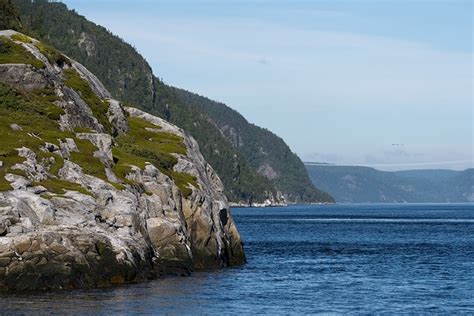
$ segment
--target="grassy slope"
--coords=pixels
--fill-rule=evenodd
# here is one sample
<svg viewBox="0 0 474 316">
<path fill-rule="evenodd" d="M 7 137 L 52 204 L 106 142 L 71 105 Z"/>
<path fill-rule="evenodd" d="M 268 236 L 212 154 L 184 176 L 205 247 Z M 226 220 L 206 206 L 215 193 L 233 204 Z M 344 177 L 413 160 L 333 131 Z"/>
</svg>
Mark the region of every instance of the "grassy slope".
<svg viewBox="0 0 474 316">
<path fill-rule="evenodd" d="M 104 167 L 98 158 L 93 156 L 97 148 L 88 141 L 76 138 L 74 133 L 70 131 L 60 131 L 58 122 L 60 115 L 65 112 L 54 103 L 59 100 L 54 91 L 53 87 L 26 92 L 14 89 L 5 84 L 0 83 L 0 160 L 4 164 L 0 169 L 0 190 L 4 191 L 12 189 L 5 177 L 7 173 L 25 175 L 24 171 L 18 169 L 14 166 L 25 159 L 18 156 L 18 148 L 25 147 L 29 148 L 35 152 L 38 161 L 49 169 L 51 178 L 35 184 L 44 186 L 52 192 L 60 194 L 67 190 L 73 190 L 88 193 L 86 189 L 74 184 L 57 178 L 58 172 L 64 161 L 59 155 L 43 151 L 41 147 L 47 142 L 59 146 L 59 139 L 73 138 L 80 151 L 72 153 L 71 160 L 81 166 L 85 173 L 92 175 L 107 181 Z M 152 127 L 158 130 L 160 127 L 137 118 L 129 118 L 130 129 L 129 133 L 119 136 L 116 141 L 118 145 L 114 150 L 116 164 L 114 168 L 122 183 L 130 184 L 130 180 L 126 179 L 126 175 L 131 169 L 131 165 L 135 165 L 143 169 L 146 163 L 151 163 L 173 179 L 185 196 L 192 192 L 189 186 L 197 187 L 196 179 L 189 174 L 175 172 L 173 168 L 177 161 L 173 154 L 186 154 L 186 148 L 181 137 L 170 133 L 147 131 L 146 127 Z M 92 109 L 95 116 L 110 130 L 110 126 L 106 114 L 108 109 L 107 102 L 94 94 L 88 82 L 81 78 L 78 73 L 71 69 L 65 69 L 66 80 L 64 84 L 75 90 Z M 0 64 L 11 63 L 26 63 L 38 68 L 45 67 L 42 63 L 38 64 L 36 59 L 22 47 L 6 38 L 0 38 L 2 45 L 0 51 Z M 64 65 L 68 59 L 51 47 L 47 49 L 52 61 Z M 16 124 L 20 126 L 20 130 L 11 129 L 11 124 Z M 123 184 L 117 183 L 111 183 L 118 188 L 123 188 Z M 29 38 L 13 38 L 26 42 Z"/>
</svg>

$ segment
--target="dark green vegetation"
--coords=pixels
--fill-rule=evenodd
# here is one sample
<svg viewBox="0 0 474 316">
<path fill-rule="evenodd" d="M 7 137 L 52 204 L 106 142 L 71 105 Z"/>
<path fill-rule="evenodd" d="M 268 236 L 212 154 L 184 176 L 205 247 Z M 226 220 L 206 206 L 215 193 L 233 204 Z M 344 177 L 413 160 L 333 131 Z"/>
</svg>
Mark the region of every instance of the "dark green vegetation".
<svg viewBox="0 0 474 316">
<path fill-rule="evenodd" d="M 11 0 L 0 0 L 0 30 L 10 29 L 21 30 L 22 26 L 19 16 L 19 12 L 17 8 L 13 5 Z"/>
<path fill-rule="evenodd" d="M 239 153 L 246 158 L 252 169 L 257 171 L 271 181 L 279 191 L 286 192 L 292 201 L 332 201 L 332 196 L 315 188 L 312 184 L 301 160 L 291 150 L 281 138 L 267 130 L 250 123 L 236 111 L 223 104 L 181 89 L 174 89 L 182 103 L 191 108 L 197 109 L 199 112 L 206 113 L 212 122 Z"/>
<path fill-rule="evenodd" d="M 56 113 L 51 107 L 57 107 L 47 100 L 49 96 L 43 91 L 38 91 L 30 93 L 20 92 L 0 83 L 0 136 L 0 161 L 4 162 L 0 170 L 0 192 L 12 189 L 4 177 L 6 173 L 18 174 L 23 175 L 23 171 L 13 168 L 14 165 L 26 159 L 18 156 L 17 148 L 26 147 L 34 151 L 37 156 L 37 161 L 43 161 L 51 166 L 50 172 L 56 175 L 63 162 L 62 158 L 58 155 L 41 151 L 40 148 L 45 142 L 49 142 L 58 145 L 58 139 L 73 136 L 68 132 L 64 132 L 60 131 L 57 121 L 51 117 L 50 113 Z M 19 125 L 23 130 L 14 131 L 10 128 L 11 123 Z M 53 192 L 62 193 L 62 189 L 58 191 L 61 186 L 55 186 Z M 58 179 L 51 179 L 47 185 L 53 187 L 53 182 Z"/>
<path fill-rule="evenodd" d="M 220 177 L 224 185 L 228 198 L 234 201 L 263 201 L 267 196 L 267 192 L 276 195 L 277 191 L 269 180 L 252 169 L 244 156 L 231 145 L 214 125 L 209 122 L 210 118 L 204 113 L 193 107 L 184 106 L 175 93 L 175 89 L 162 83 L 158 88 L 156 109 L 152 112 L 181 127 L 188 132 L 196 139 L 199 144 L 201 152 L 206 159 L 213 167 Z"/>
<path fill-rule="evenodd" d="M 311 178 L 314 183 L 334 196 L 337 202 L 377 203 L 398 202 L 433 202 L 474 202 L 474 169 L 468 169 L 464 171 L 438 170 L 417 170 L 390 172 L 380 171 L 369 167 L 347 166 L 315 165 L 306 165 Z"/>
<path fill-rule="evenodd" d="M 154 76 L 150 67 L 144 58 L 131 46 L 102 27 L 88 21 L 74 11 L 69 11 L 64 4 L 42 0 L 14 0 L 21 13 L 21 19 L 29 34 L 46 42 L 83 64 L 102 81 L 108 90 L 118 99 L 138 107 L 152 114 L 162 117 L 186 130 L 198 141 L 202 154 L 217 172 L 224 184 L 227 196 L 234 201 L 262 201 L 271 193 L 274 197 L 279 190 L 292 201 L 302 202 L 331 201 L 331 197 L 315 188 L 310 181 L 300 160 L 281 139 L 268 131 L 250 124 L 236 112 L 225 106 L 189 92 L 171 87 Z M 237 134 L 237 139 L 242 138 L 242 143 L 234 141 L 235 135 L 229 133 L 230 129 Z"/>
</svg>

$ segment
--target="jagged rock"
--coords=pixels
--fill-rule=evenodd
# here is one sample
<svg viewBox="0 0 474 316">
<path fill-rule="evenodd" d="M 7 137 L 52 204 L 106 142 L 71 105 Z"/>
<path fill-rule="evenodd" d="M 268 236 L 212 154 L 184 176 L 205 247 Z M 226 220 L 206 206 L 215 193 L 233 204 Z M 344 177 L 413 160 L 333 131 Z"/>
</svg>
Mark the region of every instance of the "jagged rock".
<svg viewBox="0 0 474 316">
<path fill-rule="evenodd" d="M 18 153 L 18 156 L 26 158 L 24 162 L 14 165 L 11 169 L 19 170 L 27 174 L 29 178 L 33 181 L 40 181 L 44 180 L 48 178 L 48 168 L 41 164 L 37 160 L 37 155 L 30 149 L 26 147 L 22 147 L 17 149 Z"/>
<path fill-rule="evenodd" d="M 177 160 L 173 167 L 164 171 L 151 163 L 135 166 L 132 161 L 124 179 L 119 179 L 114 171 L 117 159 L 114 155 L 115 138 L 129 131 L 128 116 L 119 102 L 114 100 L 96 77 L 81 65 L 71 60 L 70 65 L 53 63 L 36 48 L 33 38 L 31 43 L 20 43 L 46 65 L 40 70 L 21 64 L 0 64 L 0 81 L 17 88 L 30 91 L 36 87 L 52 87 L 59 100 L 53 103 L 64 111 L 58 122 L 58 128 L 69 133 L 57 140 L 58 145 L 42 140 L 41 132 L 28 134 L 36 142 L 41 141 L 39 148 L 20 147 L 16 149 L 23 161 L 9 167 L 12 172 L 6 172 L 4 177 L 12 187 L 11 191 L 0 192 L 0 291 L 39 290 L 97 287 L 147 280 L 165 273 L 187 274 L 194 270 L 219 268 L 246 262 L 240 237 L 233 221 L 220 179 L 203 157 L 195 140 L 182 130 L 164 120 L 133 108 L 125 108 L 131 117 L 138 117 L 158 127 L 146 127 L 147 131 L 172 134 L 183 141 L 185 153 L 172 153 L 172 158 Z M 64 84 L 64 70 L 71 66 L 90 86 L 97 97 L 109 105 L 105 115 L 112 127 L 112 136 L 107 132 L 81 94 Z M 82 138 L 97 148 L 89 158 L 100 161 L 99 165 L 89 165 L 74 158 L 80 151 L 77 145 Z M 187 184 L 189 192 L 185 195 L 172 177 L 172 173 L 181 173 L 192 178 L 193 182 Z M 75 128 L 88 128 L 91 132 L 72 135 Z M 0 36 L 11 36 L 16 33 L 12 31 L 0 31 Z M 65 161 L 52 172 L 52 163 Z M 51 185 L 56 180 L 61 181 L 59 189 Z M 21 131 L 20 127 L 12 125 L 12 130 Z"/>
<path fill-rule="evenodd" d="M 10 186 L 15 190 L 26 190 L 30 185 L 31 187 L 31 181 L 22 176 L 21 176 L 14 174 L 8 173 L 5 175 L 5 179 L 10 182 Z"/>
<path fill-rule="evenodd" d="M 60 148 L 62 157 L 66 158 L 70 158 L 72 152 L 77 152 L 79 151 L 74 139 L 70 138 L 65 138 L 64 140 L 60 140 Z"/>
<path fill-rule="evenodd" d="M 85 101 L 84 101 L 76 91 L 68 87 L 63 87 L 63 97 L 64 101 L 60 104 L 66 113 L 60 117 L 60 124 L 63 130 L 73 130 L 76 128 L 88 128 L 95 131 L 100 133 L 105 132 L 104 126 L 94 116 L 92 111 Z"/>
<path fill-rule="evenodd" d="M 90 141 L 93 145 L 99 149 L 95 153 L 94 151 L 94 156 L 100 158 L 104 165 L 109 166 L 113 161 L 112 149 L 113 145 L 113 139 L 111 135 L 103 133 L 76 133 L 76 137 L 80 139 L 86 139 Z"/>
<path fill-rule="evenodd" d="M 22 129 L 22 127 L 16 124 L 11 124 L 10 127 L 12 131 L 21 131 Z"/>
<path fill-rule="evenodd" d="M 35 70 L 33 66 L 29 65 L 19 64 L 0 64 L 0 77 L 4 83 L 7 83 L 17 88 L 21 88 L 30 91 L 44 88 L 52 83 L 51 79 L 49 77 L 49 73 L 46 77 L 47 72 L 43 71 L 39 72 Z"/>
<path fill-rule="evenodd" d="M 96 76 L 94 75 L 86 68 L 81 64 L 75 61 L 71 60 L 72 66 L 90 85 L 92 89 L 96 95 L 102 99 L 110 99 L 111 97 L 110 93 L 107 90 Z"/>
<path fill-rule="evenodd" d="M 46 142 L 41 148 L 43 151 L 47 152 L 54 153 L 59 151 L 59 147 L 57 145 Z"/>
<path fill-rule="evenodd" d="M 114 135 L 118 135 L 121 134 L 128 132 L 129 128 L 127 120 L 122 107 L 119 101 L 111 99 L 109 99 L 109 110 L 108 114 L 109 120 L 113 127 L 113 131 Z"/>
</svg>

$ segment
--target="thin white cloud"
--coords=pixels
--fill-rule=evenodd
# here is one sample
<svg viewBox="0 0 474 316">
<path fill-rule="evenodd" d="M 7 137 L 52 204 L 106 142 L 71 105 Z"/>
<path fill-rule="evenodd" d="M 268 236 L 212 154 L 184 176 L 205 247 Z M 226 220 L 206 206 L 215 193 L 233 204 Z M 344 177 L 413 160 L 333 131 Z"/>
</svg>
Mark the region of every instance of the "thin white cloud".
<svg viewBox="0 0 474 316">
<path fill-rule="evenodd" d="M 472 54 L 461 52 L 440 51 L 417 42 L 342 32 L 311 30 L 265 23 L 252 19 L 239 18 L 229 19 L 187 19 L 158 17 L 150 20 L 132 20 L 108 23 L 114 31 L 135 42 L 148 43 L 147 50 L 156 52 L 147 58 L 159 69 L 161 63 L 169 67 L 186 63 L 200 68 L 216 67 L 226 72 L 233 72 L 233 77 L 238 78 L 245 74 L 232 71 L 240 69 L 244 72 L 264 60 L 272 65 L 267 76 L 260 74 L 254 79 L 260 82 L 270 81 L 274 88 L 280 90 L 287 82 L 274 80 L 285 75 L 299 77 L 299 82 L 294 81 L 294 89 L 301 89 L 311 100 L 311 95 L 316 93 L 319 98 L 333 99 L 341 104 L 351 102 L 357 105 L 361 104 L 379 106 L 386 104 L 391 106 L 391 102 L 380 102 L 385 99 L 406 103 L 411 101 L 418 106 L 439 106 L 440 101 L 454 101 L 452 105 L 466 105 L 469 96 L 466 92 L 472 84 Z M 196 80 L 201 86 L 205 84 L 224 89 L 228 85 L 246 94 L 246 86 L 237 86 L 230 76 L 228 81 L 206 82 Z M 192 89 L 201 88 L 196 85 L 187 88 Z M 249 83 L 255 90 L 260 87 Z M 170 82 L 181 86 L 180 82 Z"/>
</svg>

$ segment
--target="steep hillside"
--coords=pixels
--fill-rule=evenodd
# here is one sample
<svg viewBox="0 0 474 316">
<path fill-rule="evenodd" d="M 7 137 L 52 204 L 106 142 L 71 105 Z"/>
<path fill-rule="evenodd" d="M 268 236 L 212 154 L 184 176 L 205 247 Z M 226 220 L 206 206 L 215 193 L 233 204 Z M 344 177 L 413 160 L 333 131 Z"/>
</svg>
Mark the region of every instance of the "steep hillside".
<svg viewBox="0 0 474 316">
<path fill-rule="evenodd" d="M 245 259 L 240 238 L 231 216 L 221 181 L 200 153 L 196 141 L 178 127 L 135 108 L 124 108 L 119 101 L 114 100 L 99 80 L 82 65 L 67 57 L 52 47 L 20 33 L 0 30 L 0 163 L 0 291 L 57 289 L 104 286 L 144 280 L 168 273 L 186 274 L 195 269 L 209 269 L 244 263 Z"/>
<path fill-rule="evenodd" d="M 474 202 L 474 169 L 468 169 L 464 171 L 438 170 L 416 170 L 392 172 L 386 172 L 367 167 L 319 165 L 306 164 L 306 167 L 311 178 L 314 183 L 334 196 L 337 202 L 355 202 L 360 203 L 369 202 L 374 203 L 403 202 Z"/>
<path fill-rule="evenodd" d="M 157 87 L 157 100 L 155 108 L 151 113 L 158 113 L 167 120 L 181 127 L 195 137 L 205 158 L 215 169 L 223 181 L 227 196 L 231 201 L 251 204 L 255 202 L 260 203 L 266 200 L 276 203 L 284 202 L 279 199 L 278 192 L 270 181 L 250 167 L 245 157 L 234 148 L 211 122 L 210 118 L 204 113 L 195 108 L 185 106 L 178 98 L 173 88 L 160 83 Z"/>
<path fill-rule="evenodd" d="M 225 185 L 227 195 L 232 201 L 253 202 L 261 202 L 267 199 L 277 202 L 284 202 L 283 196 L 294 202 L 331 201 L 331 197 L 315 188 L 309 180 L 300 159 L 293 154 L 282 140 L 269 132 L 247 123 L 239 114 L 225 106 L 169 86 L 153 76 L 150 67 L 135 49 L 103 28 L 92 23 L 60 3 L 53 3 L 43 0 L 13 0 L 20 10 L 23 23 L 32 34 L 53 44 L 69 56 L 78 60 L 96 74 L 115 97 L 127 103 L 131 103 L 144 110 L 164 118 L 191 133 L 197 140 L 204 156 L 216 170 Z M 245 139 L 244 146 L 235 146 L 231 132 L 239 129 L 248 129 L 239 136 Z M 221 122 L 215 117 L 221 114 L 230 119 Z M 238 126 L 229 125 L 234 119 L 240 122 Z M 219 107 L 217 112 L 214 105 Z"/>
<path fill-rule="evenodd" d="M 297 155 L 293 153 L 282 139 L 269 131 L 249 123 L 242 115 L 223 104 L 181 89 L 175 89 L 180 99 L 185 105 L 198 110 L 207 114 L 213 123 L 226 138 L 248 161 L 252 168 L 272 182 L 280 192 L 284 192 L 289 200 L 298 202 L 311 201 L 332 201 L 332 197 L 314 187 L 306 171 L 303 163 Z"/>
</svg>

